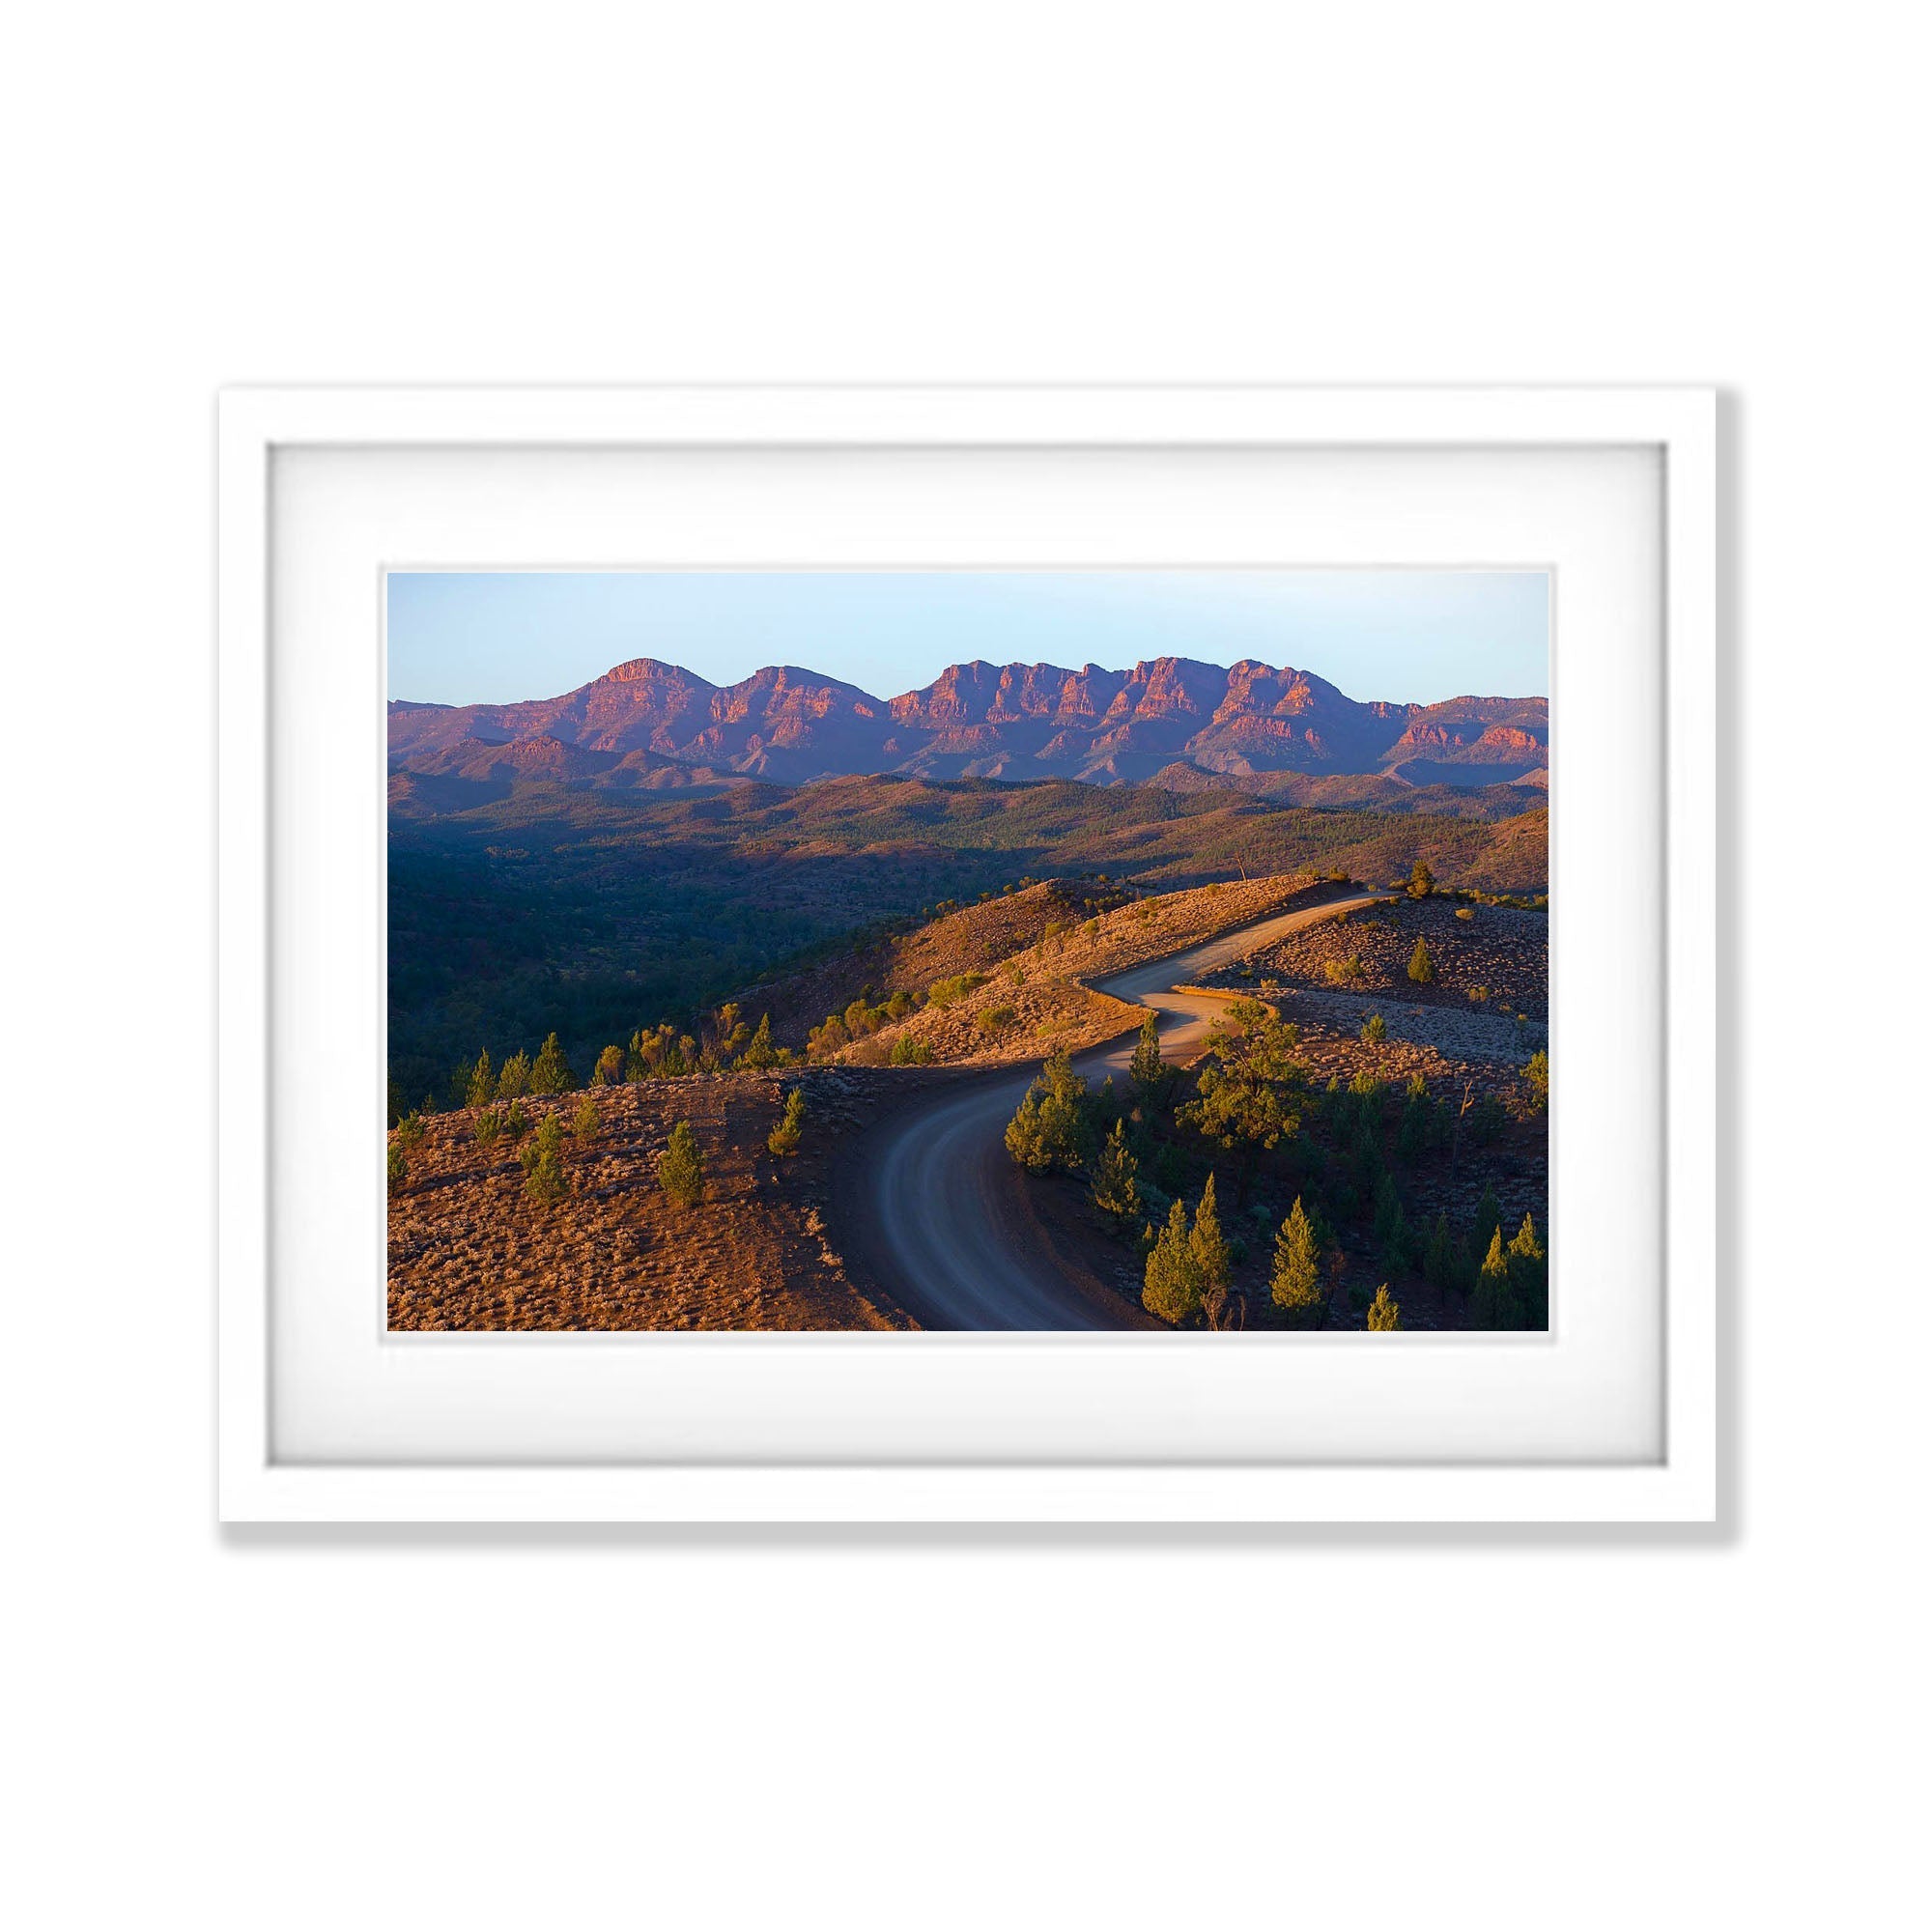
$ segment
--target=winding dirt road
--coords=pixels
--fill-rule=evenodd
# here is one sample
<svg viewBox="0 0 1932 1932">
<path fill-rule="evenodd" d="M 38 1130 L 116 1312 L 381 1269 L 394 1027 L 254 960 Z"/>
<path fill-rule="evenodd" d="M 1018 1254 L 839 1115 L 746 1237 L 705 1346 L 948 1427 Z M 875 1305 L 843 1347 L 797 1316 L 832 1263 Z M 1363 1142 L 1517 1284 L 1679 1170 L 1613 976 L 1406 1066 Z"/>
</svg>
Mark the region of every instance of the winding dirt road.
<svg viewBox="0 0 1932 1932">
<path fill-rule="evenodd" d="M 855 1183 L 846 1203 L 854 1240 L 885 1286 L 923 1326 L 944 1329 L 1038 1331 L 1157 1325 L 1099 1276 L 1055 1253 L 1031 1212 L 1004 1146 L 1004 1130 L 1037 1070 L 1031 1065 L 980 1076 L 891 1116 L 856 1150 Z M 1164 1054 L 1172 1061 L 1190 1059 L 1232 996 L 1176 991 L 1293 930 L 1391 895 L 1365 891 L 1259 922 L 1175 955 L 1093 982 L 1098 990 L 1157 1011 Z M 1131 1037 L 1078 1056 L 1074 1066 L 1092 1081 L 1124 1073 L 1135 1044 Z"/>
</svg>

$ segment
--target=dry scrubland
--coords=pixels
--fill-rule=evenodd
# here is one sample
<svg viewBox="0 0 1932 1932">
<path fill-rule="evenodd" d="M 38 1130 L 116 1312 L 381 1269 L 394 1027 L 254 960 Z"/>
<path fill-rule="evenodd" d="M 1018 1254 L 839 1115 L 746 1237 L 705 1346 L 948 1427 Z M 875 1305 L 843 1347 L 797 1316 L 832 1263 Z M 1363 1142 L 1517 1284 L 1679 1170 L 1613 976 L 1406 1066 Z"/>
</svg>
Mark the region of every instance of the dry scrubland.
<svg viewBox="0 0 1932 1932">
<path fill-rule="evenodd" d="M 754 1072 L 695 1076 L 589 1091 L 600 1123 L 594 1142 L 565 1134 L 567 1194 L 548 1206 L 526 1198 L 518 1149 L 501 1140 L 488 1150 L 475 1141 L 476 1108 L 430 1116 L 389 1209 L 389 1326 L 400 1329 L 769 1329 L 905 1327 L 904 1314 L 856 1288 L 826 1236 L 823 1209 L 837 1137 L 863 1123 L 872 1100 L 852 1074 L 809 1068 L 784 1076 Z M 657 1164 L 679 1119 L 691 1120 L 707 1164 L 704 1198 L 695 1208 L 675 1207 L 657 1184 Z M 798 1154 L 776 1158 L 764 1145 L 792 1085 L 806 1093 L 806 1130 Z M 534 1129 L 552 1112 L 570 1122 L 584 1094 L 522 1102 Z"/>
<path fill-rule="evenodd" d="M 1147 1009 L 1094 991 L 1089 983 L 1348 888 L 1305 875 L 1219 884 L 1139 901 L 1086 882 L 1050 881 L 946 914 L 914 932 L 747 991 L 746 1014 L 786 1014 L 786 1034 L 862 998 L 876 1029 L 816 1049 L 813 1063 L 639 1080 L 520 1101 L 531 1132 L 480 1145 L 477 1107 L 432 1114 L 391 1137 L 406 1169 L 390 1199 L 390 1326 L 407 1329 L 899 1328 L 919 1325 L 895 1298 L 889 1261 L 867 1267 L 864 1227 L 838 1235 L 834 1171 L 865 1132 L 891 1135 L 893 1114 L 966 1070 L 1033 1063 L 1131 1033 Z M 1323 1264 L 1328 1326 L 1363 1326 L 1366 1288 L 1392 1277 L 1406 1327 L 1468 1325 L 1470 1256 L 1459 1254 L 1453 1283 L 1422 1266 L 1422 1233 L 1444 1221 L 1462 1246 L 1482 1246 L 1479 1204 L 1493 1195 L 1511 1234 L 1524 1211 L 1547 1214 L 1545 1122 L 1521 1069 L 1542 1037 L 1547 1000 L 1547 914 L 1457 902 L 1440 895 L 1322 920 L 1213 977 L 1217 991 L 1259 994 L 1295 1027 L 1304 1137 L 1256 1164 L 1209 1145 L 1175 1118 L 1196 1082 L 1183 1074 L 1155 1114 L 1130 1113 L 1151 1210 L 1175 1197 L 1192 1201 L 1214 1170 L 1235 1252 L 1232 1308 L 1241 1326 L 1276 1325 L 1267 1281 L 1274 1234 L 1297 1190 L 1329 1202 L 1333 1226 Z M 1003 1161 L 1001 1186 L 1019 1191 L 1047 1245 L 1118 1287 L 1124 1312 L 1137 1321 L 1146 1233 L 1096 1212 L 1087 1172 L 1024 1173 Z M 678 1207 L 660 1186 L 659 1164 L 676 1122 L 689 1121 L 706 1164 L 702 1199 Z M 521 1155 L 552 1114 L 565 1126 L 560 1199 L 532 1198 Z M 1411 1237 L 1406 1253 L 1369 1214 L 1385 1164 L 1395 1175 Z M 807 1109 L 798 1151 L 775 1155 L 766 1141 L 794 1090 Z M 1418 938 L 1428 946 L 1436 978 L 1419 986 L 1406 972 Z M 1377 1148 L 1364 1156 L 1358 1124 L 1364 1105 L 1378 1117 Z M 1360 1106 L 1327 1090 L 1380 1083 Z M 1422 1122 L 1406 1095 L 1418 1075 L 1428 1092 Z M 1329 965 L 1358 958 L 1339 990 Z M 575 1131 L 585 1105 L 595 1112 L 595 1132 Z M 901 1014 L 876 1018 L 897 993 Z"/>
<path fill-rule="evenodd" d="M 777 1038 L 795 1039 L 868 987 L 881 999 L 895 993 L 922 996 L 934 981 L 969 972 L 985 970 L 1038 942 L 1049 924 L 1084 921 L 1102 905 L 1114 902 L 1097 886 L 1053 879 L 944 913 L 908 933 L 871 941 L 795 973 L 755 984 L 741 995 L 741 1004 L 754 1013 L 770 1010 Z"/>
<path fill-rule="evenodd" d="M 928 995 L 927 1005 L 828 1056 L 846 1065 L 887 1065 L 902 1040 L 923 1051 L 932 1065 L 993 1066 L 1040 1059 L 1058 1049 L 1080 1052 L 1139 1026 L 1145 1009 L 1091 989 L 1093 982 L 1339 890 L 1337 885 L 1304 876 L 1217 884 L 1093 911 L 1095 901 L 1069 882 L 1050 881 L 939 920 L 895 948 L 884 990 Z M 830 991 L 852 984 L 853 968 L 823 981 Z M 946 983 L 968 980 L 956 992 Z"/>
<path fill-rule="evenodd" d="M 1395 900 L 1347 914 L 1289 935 L 1249 956 L 1244 971 L 1218 976 L 1223 984 L 1248 989 L 1270 978 L 1289 987 L 1382 995 L 1406 1003 L 1546 1021 L 1548 1013 L 1548 910 L 1463 902 L 1442 894 L 1421 899 Z M 1407 972 L 1419 939 L 1427 946 L 1435 977 L 1420 984 Z M 1361 977 L 1339 980 L 1330 974 L 1352 958 L 1360 962 Z"/>
<path fill-rule="evenodd" d="M 1548 910 L 1471 904 L 1440 895 L 1391 901 L 1308 927 L 1208 978 L 1208 990 L 1258 994 L 1299 1029 L 1301 1056 L 1321 1084 L 1338 1075 L 1345 1083 L 1361 1070 L 1396 1085 L 1419 1074 L 1437 1093 L 1492 1094 L 1511 1105 L 1521 1095 L 1520 1067 L 1533 1052 L 1548 1045 Z M 1419 939 L 1428 947 L 1434 980 L 1418 983 L 1407 972 Z M 1378 1016 L 1388 1037 L 1365 1042 L 1361 1029 Z M 1351 959 L 1360 961 L 1360 977 L 1331 973 Z"/>
</svg>

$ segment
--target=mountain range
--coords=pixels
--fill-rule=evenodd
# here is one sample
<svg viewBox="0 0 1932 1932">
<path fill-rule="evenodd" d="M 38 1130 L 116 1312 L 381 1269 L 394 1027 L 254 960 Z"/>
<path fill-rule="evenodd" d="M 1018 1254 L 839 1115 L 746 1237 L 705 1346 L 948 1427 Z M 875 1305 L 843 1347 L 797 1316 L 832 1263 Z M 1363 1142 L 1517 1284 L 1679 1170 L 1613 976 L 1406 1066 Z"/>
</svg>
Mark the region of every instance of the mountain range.
<svg viewBox="0 0 1932 1932">
<path fill-rule="evenodd" d="M 827 778 L 891 774 L 928 779 L 1059 780 L 1191 788 L 1207 778 L 1252 782 L 1275 774 L 1376 777 L 1403 785 L 1544 784 L 1548 766 L 1547 699 L 1462 696 L 1432 705 L 1356 701 L 1315 673 L 1244 660 L 1229 668 L 1166 656 L 1121 670 L 976 661 L 951 667 L 930 684 L 888 700 L 799 667 L 772 667 L 722 688 L 677 666 L 640 657 L 559 696 L 507 704 L 445 705 L 392 699 L 387 719 L 391 772 L 501 781 L 523 780 L 660 788 L 749 779 L 793 786 Z"/>
</svg>

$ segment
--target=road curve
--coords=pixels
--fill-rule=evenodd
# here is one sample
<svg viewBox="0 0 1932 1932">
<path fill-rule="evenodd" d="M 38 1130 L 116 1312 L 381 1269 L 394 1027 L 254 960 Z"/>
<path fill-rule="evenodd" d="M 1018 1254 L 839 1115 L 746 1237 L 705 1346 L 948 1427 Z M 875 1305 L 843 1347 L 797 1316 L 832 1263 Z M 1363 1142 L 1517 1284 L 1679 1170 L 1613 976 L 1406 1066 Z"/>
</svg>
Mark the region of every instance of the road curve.
<svg viewBox="0 0 1932 1932">
<path fill-rule="evenodd" d="M 1117 1328 L 1144 1319 L 1097 1278 L 1077 1279 L 1054 1259 L 1038 1228 L 1031 1223 L 1004 1147 L 1004 1130 L 1037 1070 L 1032 1065 L 983 1076 L 894 1115 L 857 1150 L 863 1165 L 849 1208 L 863 1228 L 862 1246 L 887 1288 L 923 1326 L 946 1329 L 1027 1331 Z M 1093 982 L 1097 990 L 1156 1010 L 1164 1054 L 1173 1061 L 1191 1057 L 1230 997 L 1175 991 L 1296 929 L 1390 895 L 1365 891 L 1255 923 L 1186 951 Z M 1130 1037 L 1080 1055 L 1075 1067 L 1094 1082 L 1127 1067 L 1135 1043 Z"/>
</svg>

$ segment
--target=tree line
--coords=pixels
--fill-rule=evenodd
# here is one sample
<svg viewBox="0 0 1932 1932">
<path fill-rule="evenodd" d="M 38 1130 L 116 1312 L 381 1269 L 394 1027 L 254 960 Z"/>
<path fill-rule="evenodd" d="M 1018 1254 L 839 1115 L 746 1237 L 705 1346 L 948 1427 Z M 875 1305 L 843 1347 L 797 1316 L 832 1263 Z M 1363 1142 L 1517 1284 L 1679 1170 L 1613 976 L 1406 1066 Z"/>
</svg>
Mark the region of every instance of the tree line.
<svg viewBox="0 0 1932 1932">
<path fill-rule="evenodd" d="M 1063 1049 L 1045 1063 L 1005 1129 L 1008 1153 L 1025 1170 L 1081 1176 L 1099 1217 L 1145 1255 L 1143 1305 L 1166 1321 L 1220 1326 L 1244 1318 L 1231 1274 L 1248 1256 L 1247 1235 L 1226 1232 L 1217 1187 L 1233 1188 L 1236 1224 L 1274 1243 L 1268 1293 L 1280 1322 L 1321 1326 L 1338 1289 L 1346 1287 L 1350 1308 L 1379 1329 L 1400 1325 L 1392 1284 L 1418 1271 L 1442 1294 L 1463 1295 L 1469 1326 L 1536 1328 L 1548 1326 L 1547 1257 L 1530 1214 L 1510 1238 L 1492 1188 L 1487 1187 L 1472 1221 L 1460 1225 L 1443 1209 L 1426 1229 L 1410 1215 L 1399 1173 L 1446 1154 L 1452 1179 L 1467 1147 L 1492 1141 L 1509 1121 L 1501 1100 L 1464 1093 L 1460 1106 L 1433 1095 L 1417 1075 L 1399 1094 L 1366 1070 L 1317 1093 L 1296 1054 L 1297 1030 L 1259 1000 L 1233 1000 L 1191 1077 L 1163 1060 L 1155 1015 L 1144 1018 L 1122 1093 L 1110 1076 L 1094 1093 Z M 1378 1289 L 1348 1285 L 1339 1223 L 1363 1229 L 1385 1279 Z M 1548 1103 L 1548 1055 L 1541 1050 L 1522 1071 L 1521 1103 L 1533 1112 Z M 1293 1194 L 1283 1217 L 1251 1196 L 1264 1176 Z"/>
<path fill-rule="evenodd" d="M 440 1099 L 433 1089 L 413 1107 L 409 1106 L 393 1077 L 388 1085 L 391 1124 L 412 1114 L 420 1116 L 567 1093 L 584 1086 L 611 1086 L 700 1073 L 786 1067 L 798 1064 L 800 1055 L 774 1042 L 769 1012 L 753 1029 L 736 1003 L 725 1003 L 693 1034 L 666 1022 L 633 1031 L 627 1044 L 607 1044 L 594 1059 L 587 1080 L 580 1078 L 555 1031 L 549 1033 L 534 1058 L 521 1048 L 497 1067 L 486 1046 L 473 1061 L 462 1061 L 452 1071 Z"/>
</svg>

